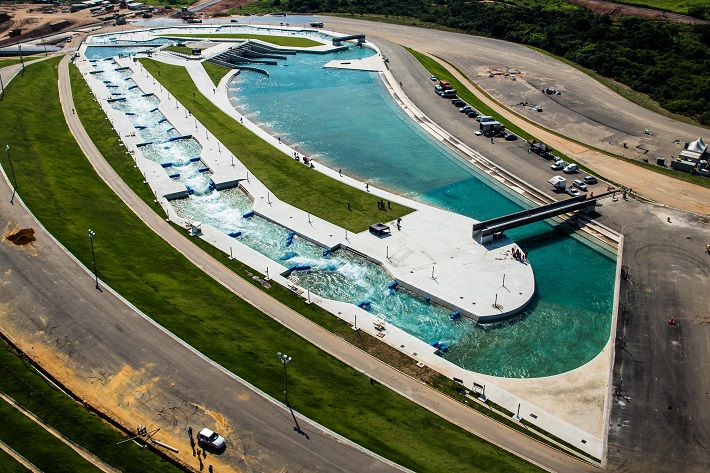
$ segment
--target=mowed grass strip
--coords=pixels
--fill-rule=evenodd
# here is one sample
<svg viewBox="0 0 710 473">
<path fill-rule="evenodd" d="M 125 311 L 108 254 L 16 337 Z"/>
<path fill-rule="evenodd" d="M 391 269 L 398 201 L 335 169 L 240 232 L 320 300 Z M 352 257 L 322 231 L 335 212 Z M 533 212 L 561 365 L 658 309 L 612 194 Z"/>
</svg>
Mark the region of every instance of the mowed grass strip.
<svg viewBox="0 0 710 473">
<path fill-rule="evenodd" d="M 4 473 L 27 473 L 31 471 L 26 468 L 13 457 L 0 448 L 0 471 Z"/>
<path fill-rule="evenodd" d="M 90 463 L 68 446 L 4 400 L 0 398 L 0 439 L 14 450 L 41 470 L 62 473 L 100 472 L 101 470 Z"/>
<path fill-rule="evenodd" d="M 186 46 L 175 45 L 171 45 L 164 48 L 165 50 L 179 53 L 188 55 L 192 55 L 193 48 L 190 48 Z"/>
<path fill-rule="evenodd" d="M 215 86 L 218 86 L 223 77 L 232 69 L 220 65 L 205 61 L 201 63 L 203 67 Z"/>
<path fill-rule="evenodd" d="M 151 60 L 141 59 L 145 69 L 188 109 L 205 126 L 265 185 L 281 200 L 334 224 L 354 232 L 360 232 L 368 229 L 369 225 L 382 221 L 393 221 L 413 210 L 393 202 L 386 212 L 379 210 L 377 202 L 381 199 L 364 190 L 356 189 L 315 171 L 281 152 L 238 123 L 214 105 L 198 91 L 188 72 L 184 67 L 165 64 Z"/>
<path fill-rule="evenodd" d="M 445 421 L 379 384 L 371 385 L 369 378 L 326 354 L 248 304 L 208 277 L 149 230 L 103 183 L 81 153 L 63 121 L 58 99 L 56 61 L 48 61 L 30 67 L 22 80 L 15 80 L 0 109 L 8 124 L 2 133 L 3 144 L 15 145 L 13 155 L 21 197 L 52 233 L 88 267 L 91 262 L 91 252 L 86 232 L 91 227 L 96 233 L 94 240 L 100 277 L 141 310 L 181 338 L 230 370 L 276 398 L 282 398 L 282 367 L 275 357 L 277 351 L 286 352 L 294 358 L 288 369 L 290 400 L 294 409 L 375 452 L 416 471 L 457 471 L 466 466 L 467 471 L 494 472 L 541 471 L 521 459 Z M 26 109 L 24 103 L 43 103 L 42 110 Z M 7 171 L 7 162 L 3 155 L 2 162 Z"/>
<path fill-rule="evenodd" d="M 323 45 L 323 43 L 311 39 L 294 36 L 278 36 L 251 34 L 240 34 L 236 33 L 232 34 L 222 33 L 224 34 L 178 34 L 165 36 L 171 38 L 206 38 L 229 39 L 252 39 L 270 43 L 278 46 L 306 48 L 310 47 Z"/>
</svg>

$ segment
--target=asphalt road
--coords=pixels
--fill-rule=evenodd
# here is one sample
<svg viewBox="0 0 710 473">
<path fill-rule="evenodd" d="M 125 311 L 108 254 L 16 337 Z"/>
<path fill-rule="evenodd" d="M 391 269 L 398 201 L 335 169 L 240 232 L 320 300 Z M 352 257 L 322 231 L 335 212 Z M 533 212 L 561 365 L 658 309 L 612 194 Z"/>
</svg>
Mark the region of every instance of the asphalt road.
<svg viewBox="0 0 710 473">
<path fill-rule="evenodd" d="M 708 291 L 710 284 L 710 256 L 704 250 L 706 244 L 710 244 L 710 230 L 706 221 L 691 214 L 630 202 L 630 209 L 624 213 L 622 230 L 625 236 L 623 262 L 631 279 L 622 281 L 614 376 L 615 396 L 611 411 L 608 460 L 610 470 L 628 472 L 707 472 L 710 467 L 710 365 L 710 343 Z M 672 316 L 675 320 L 675 326 L 668 322 Z"/>
</svg>

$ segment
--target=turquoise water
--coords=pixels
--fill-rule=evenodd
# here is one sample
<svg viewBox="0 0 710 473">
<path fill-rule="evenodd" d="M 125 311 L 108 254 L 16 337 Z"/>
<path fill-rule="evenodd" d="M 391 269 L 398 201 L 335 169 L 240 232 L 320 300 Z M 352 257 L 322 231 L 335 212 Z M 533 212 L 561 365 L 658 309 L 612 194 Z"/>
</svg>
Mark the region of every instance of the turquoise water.
<svg viewBox="0 0 710 473">
<path fill-rule="evenodd" d="M 263 66 L 271 76 L 243 71 L 233 83 L 230 92 L 234 105 L 253 121 L 279 135 L 284 142 L 296 144 L 301 151 L 330 167 L 360 178 L 366 178 L 387 189 L 480 220 L 505 214 L 532 205 L 506 192 L 432 140 L 398 109 L 374 73 L 320 68 L 327 61 L 353 59 L 374 54 L 368 49 L 353 48 L 348 51 L 325 55 L 300 54 L 274 66 Z M 443 338 L 452 349 L 445 357 L 460 366 L 487 374 L 514 377 L 539 377 L 561 373 L 582 365 L 598 354 L 608 340 L 612 310 L 615 261 L 608 256 L 541 222 L 508 232 L 509 236 L 528 253 L 535 272 L 537 287 L 536 298 L 522 315 L 506 323 L 480 327 L 464 320 L 442 332 L 438 324 L 418 325 L 419 319 L 409 308 L 397 308 L 387 320 L 426 341 Z"/>
</svg>

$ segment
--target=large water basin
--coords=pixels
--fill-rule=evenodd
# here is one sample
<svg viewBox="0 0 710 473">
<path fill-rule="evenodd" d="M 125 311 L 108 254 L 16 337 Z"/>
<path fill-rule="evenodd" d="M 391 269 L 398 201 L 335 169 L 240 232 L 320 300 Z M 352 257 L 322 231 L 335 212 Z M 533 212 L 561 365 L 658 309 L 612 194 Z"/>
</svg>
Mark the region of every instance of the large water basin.
<svg viewBox="0 0 710 473">
<path fill-rule="evenodd" d="M 375 73 L 321 68 L 331 59 L 346 60 L 375 54 L 366 48 L 352 48 L 347 51 L 321 56 L 300 54 L 274 66 L 264 66 L 269 76 L 244 71 L 232 83 L 230 94 L 234 106 L 249 118 L 329 167 L 376 182 L 380 186 L 418 200 L 481 220 L 520 210 L 533 204 L 506 190 L 430 138 L 398 108 Z M 598 354 L 608 341 L 612 310 L 615 261 L 609 253 L 558 231 L 548 224 L 542 222 L 507 232 L 527 253 L 535 271 L 537 296 L 519 317 L 505 323 L 485 326 L 449 323 L 445 336 L 439 324 L 430 321 L 422 325 L 419 313 L 396 310 L 388 314 L 389 321 L 426 341 L 444 337 L 453 348 L 445 357 L 459 366 L 487 374 L 514 377 L 534 377 L 554 375 L 581 366 Z"/>
</svg>

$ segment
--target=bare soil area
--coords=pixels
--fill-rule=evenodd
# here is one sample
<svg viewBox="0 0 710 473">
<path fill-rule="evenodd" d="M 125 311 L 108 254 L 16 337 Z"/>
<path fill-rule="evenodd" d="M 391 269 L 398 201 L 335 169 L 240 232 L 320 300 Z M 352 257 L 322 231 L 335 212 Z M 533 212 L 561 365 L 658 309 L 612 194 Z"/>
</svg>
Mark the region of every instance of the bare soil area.
<svg viewBox="0 0 710 473">
<path fill-rule="evenodd" d="M 700 19 L 689 16 L 647 8 L 623 4 L 601 0 L 571 0 L 571 2 L 584 7 L 595 13 L 602 15 L 607 15 L 613 18 L 624 16 L 635 16 L 643 18 L 664 19 L 671 21 L 694 24 L 710 24 L 707 20 Z"/>
</svg>

